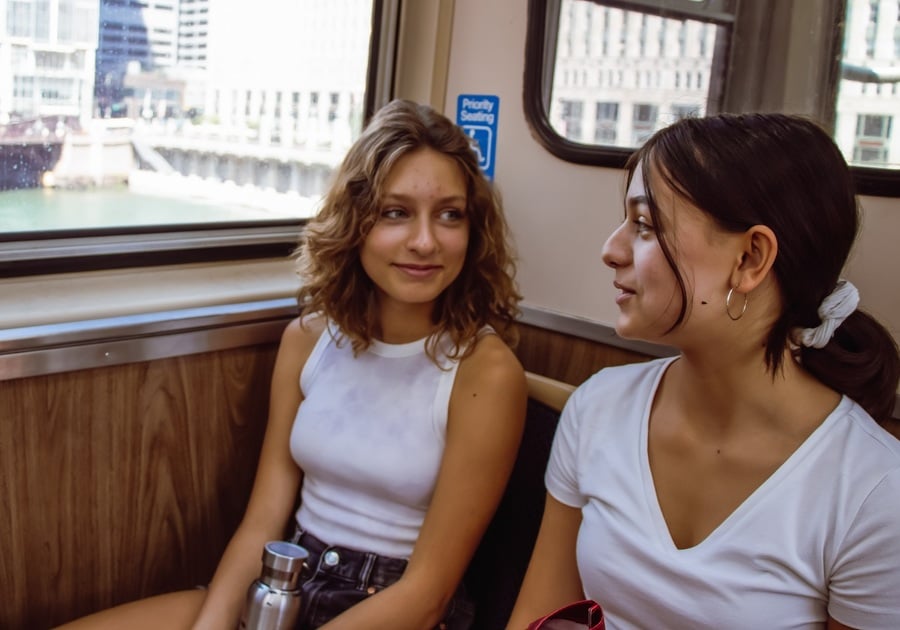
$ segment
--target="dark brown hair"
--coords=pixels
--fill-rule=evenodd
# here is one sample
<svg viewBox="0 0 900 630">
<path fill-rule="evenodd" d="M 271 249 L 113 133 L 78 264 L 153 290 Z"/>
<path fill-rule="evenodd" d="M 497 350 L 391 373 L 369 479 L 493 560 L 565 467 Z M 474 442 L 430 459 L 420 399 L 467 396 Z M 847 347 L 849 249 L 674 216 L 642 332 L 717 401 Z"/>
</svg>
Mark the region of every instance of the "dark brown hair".
<svg viewBox="0 0 900 630">
<path fill-rule="evenodd" d="M 676 193 L 710 216 L 723 231 L 742 232 L 755 225 L 767 225 L 775 234 L 779 245 L 773 269 L 782 298 L 783 310 L 771 329 L 766 342 L 766 363 L 773 375 L 778 371 L 787 348 L 819 380 L 856 401 L 881 423 L 892 415 L 900 373 L 900 358 L 895 340 L 881 324 L 861 310 L 856 310 L 837 329 L 829 344 L 819 350 L 790 343 L 794 329 L 817 327 L 821 322 L 817 311 L 824 298 L 834 290 L 858 232 L 860 217 L 851 174 L 842 154 L 828 133 L 815 123 L 799 116 L 779 114 L 722 115 L 685 119 L 657 132 L 630 158 L 627 168 L 629 184 L 638 164 L 642 165 L 651 215 L 659 233 L 660 246 L 676 276 L 682 295 L 682 309 L 673 329 L 683 322 L 688 304 L 686 285 L 678 270 L 659 215 L 659 207 L 647 185 L 652 172 Z"/>
</svg>

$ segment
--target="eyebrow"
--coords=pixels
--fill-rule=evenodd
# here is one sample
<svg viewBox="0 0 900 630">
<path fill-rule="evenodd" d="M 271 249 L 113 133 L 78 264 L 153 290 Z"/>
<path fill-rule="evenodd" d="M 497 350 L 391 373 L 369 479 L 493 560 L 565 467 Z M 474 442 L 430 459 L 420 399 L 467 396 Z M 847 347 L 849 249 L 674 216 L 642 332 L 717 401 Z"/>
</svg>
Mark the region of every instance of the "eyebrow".
<svg viewBox="0 0 900 630">
<path fill-rule="evenodd" d="M 629 208 L 633 208 L 641 204 L 649 206 L 648 196 L 644 195 L 639 195 L 635 196 L 626 198 L 626 203 Z"/>
<path fill-rule="evenodd" d="M 382 199 L 383 202 L 396 201 L 405 202 L 414 201 L 414 196 L 400 193 L 385 193 Z M 459 203 L 466 204 L 466 195 L 448 195 L 450 196 L 443 197 L 436 200 L 436 203 L 442 204 L 445 203 Z"/>
</svg>

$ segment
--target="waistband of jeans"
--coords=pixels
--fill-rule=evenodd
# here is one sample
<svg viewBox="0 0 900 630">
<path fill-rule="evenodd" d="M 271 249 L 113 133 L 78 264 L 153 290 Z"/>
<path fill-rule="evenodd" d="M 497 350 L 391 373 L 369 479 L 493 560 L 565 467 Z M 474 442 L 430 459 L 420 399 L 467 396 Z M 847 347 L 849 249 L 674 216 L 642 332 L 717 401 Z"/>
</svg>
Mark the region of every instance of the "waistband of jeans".
<svg viewBox="0 0 900 630">
<path fill-rule="evenodd" d="M 311 534 L 303 531 L 298 527 L 292 539 L 297 544 L 305 548 L 310 553 L 309 568 L 312 573 L 323 573 L 340 576 L 346 579 L 366 583 L 372 578 L 381 581 L 389 577 L 398 578 L 406 568 L 408 560 L 396 558 L 336 545 L 330 545 Z"/>
</svg>

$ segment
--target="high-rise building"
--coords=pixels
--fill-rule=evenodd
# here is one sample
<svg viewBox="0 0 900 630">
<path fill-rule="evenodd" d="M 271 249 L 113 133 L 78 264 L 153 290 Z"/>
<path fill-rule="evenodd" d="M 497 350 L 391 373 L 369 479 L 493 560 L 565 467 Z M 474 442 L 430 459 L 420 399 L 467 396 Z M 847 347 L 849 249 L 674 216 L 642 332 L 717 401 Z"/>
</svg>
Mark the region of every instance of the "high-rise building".
<svg viewBox="0 0 900 630">
<path fill-rule="evenodd" d="M 209 0 L 181 0 L 179 6 L 179 18 L 177 48 L 177 58 L 180 66 L 185 67 L 205 69 L 207 65 L 207 51 Z"/>
<path fill-rule="evenodd" d="M 156 0 L 151 3 L 140 0 L 102 0 L 98 63 L 98 103 L 102 114 L 151 119 L 183 116 L 208 122 L 218 136 L 236 138 L 252 136 L 258 143 L 321 148 L 339 152 L 346 150 L 361 125 L 373 0 L 305 0 L 301 2 L 225 0 Z"/>
<path fill-rule="evenodd" d="M 900 130 L 895 129 L 900 107 L 900 0 L 851 0 L 848 5 L 845 27 L 843 61 L 866 80 L 843 80 L 840 84 L 836 107 L 835 138 L 845 155 L 855 163 L 874 166 L 890 165 L 894 167 L 900 166 Z"/>
<path fill-rule="evenodd" d="M 202 71 L 206 68 L 209 0 L 156 0 L 151 3 L 140 0 L 100 0 L 100 19 L 97 55 L 97 90 L 98 108 L 102 115 L 147 115 L 169 111 L 179 112 L 185 106 L 187 85 L 202 84 Z M 157 109 L 136 102 L 135 94 L 148 92 L 152 95 L 149 99 Z"/>
<path fill-rule="evenodd" d="M 156 0 L 152 3 L 135 0 L 100 0 L 100 24 L 97 57 L 98 78 L 105 78 L 109 75 L 124 74 L 129 66 L 146 71 L 176 66 L 179 25 L 179 0 Z"/>
<path fill-rule="evenodd" d="M 0 124 L 46 116 L 86 119 L 92 115 L 95 60 L 99 7 L 99 0 L 56 0 L 52 2 L 29 0 L 0 0 Z"/>
<path fill-rule="evenodd" d="M 549 112 L 551 124 L 563 136 L 576 142 L 624 147 L 637 147 L 655 130 L 677 119 L 690 115 L 703 115 L 706 111 L 718 26 L 698 21 L 673 19 L 585 2 L 569 2 L 562 3 L 552 99 Z"/>
<path fill-rule="evenodd" d="M 341 154 L 348 148 L 361 125 L 372 11 L 372 0 L 305 0 L 301 2 L 283 2 L 279 0 L 256 0 L 252 3 L 235 0 L 218 0 L 209 7 L 208 70 L 203 111 L 222 126 L 234 130 L 252 130 L 262 144 L 300 145 L 310 148 L 326 147 Z M 257 15 L 267 15 L 267 19 L 257 19 Z"/>
<path fill-rule="evenodd" d="M 722 82 L 715 76 L 724 56 L 720 27 L 696 20 L 665 18 L 634 10 L 575 0 L 562 1 L 552 94 L 549 110 L 550 123 L 560 135 L 575 142 L 629 148 L 638 146 L 654 131 L 684 116 L 706 114 L 708 101 L 717 96 L 709 90 Z M 900 0 L 847 0 L 842 60 L 843 72 L 836 98 L 834 138 L 852 164 L 895 168 L 900 166 L 900 131 L 895 129 L 900 105 Z"/>
</svg>

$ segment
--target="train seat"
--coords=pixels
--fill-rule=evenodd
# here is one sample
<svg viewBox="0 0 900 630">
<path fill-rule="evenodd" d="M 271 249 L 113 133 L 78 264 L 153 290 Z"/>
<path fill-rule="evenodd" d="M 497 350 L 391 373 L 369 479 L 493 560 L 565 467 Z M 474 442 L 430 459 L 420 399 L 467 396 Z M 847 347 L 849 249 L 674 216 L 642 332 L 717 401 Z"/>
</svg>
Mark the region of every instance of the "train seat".
<svg viewBox="0 0 900 630">
<path fill-rule="evenodd" d="M 475 603 L 476 614 L 472 630 L 494 630 L 505 627 L 522 582 L 541 521 L 545 497 L 543 476 L 560 413 L 574 386 L 529 372 L 527 373 L 529 396 L 525 425 L 520 449 L 507 487 L 496 512 L 471 562 L 465 578 L 466 587 Z"/>
</svg>

